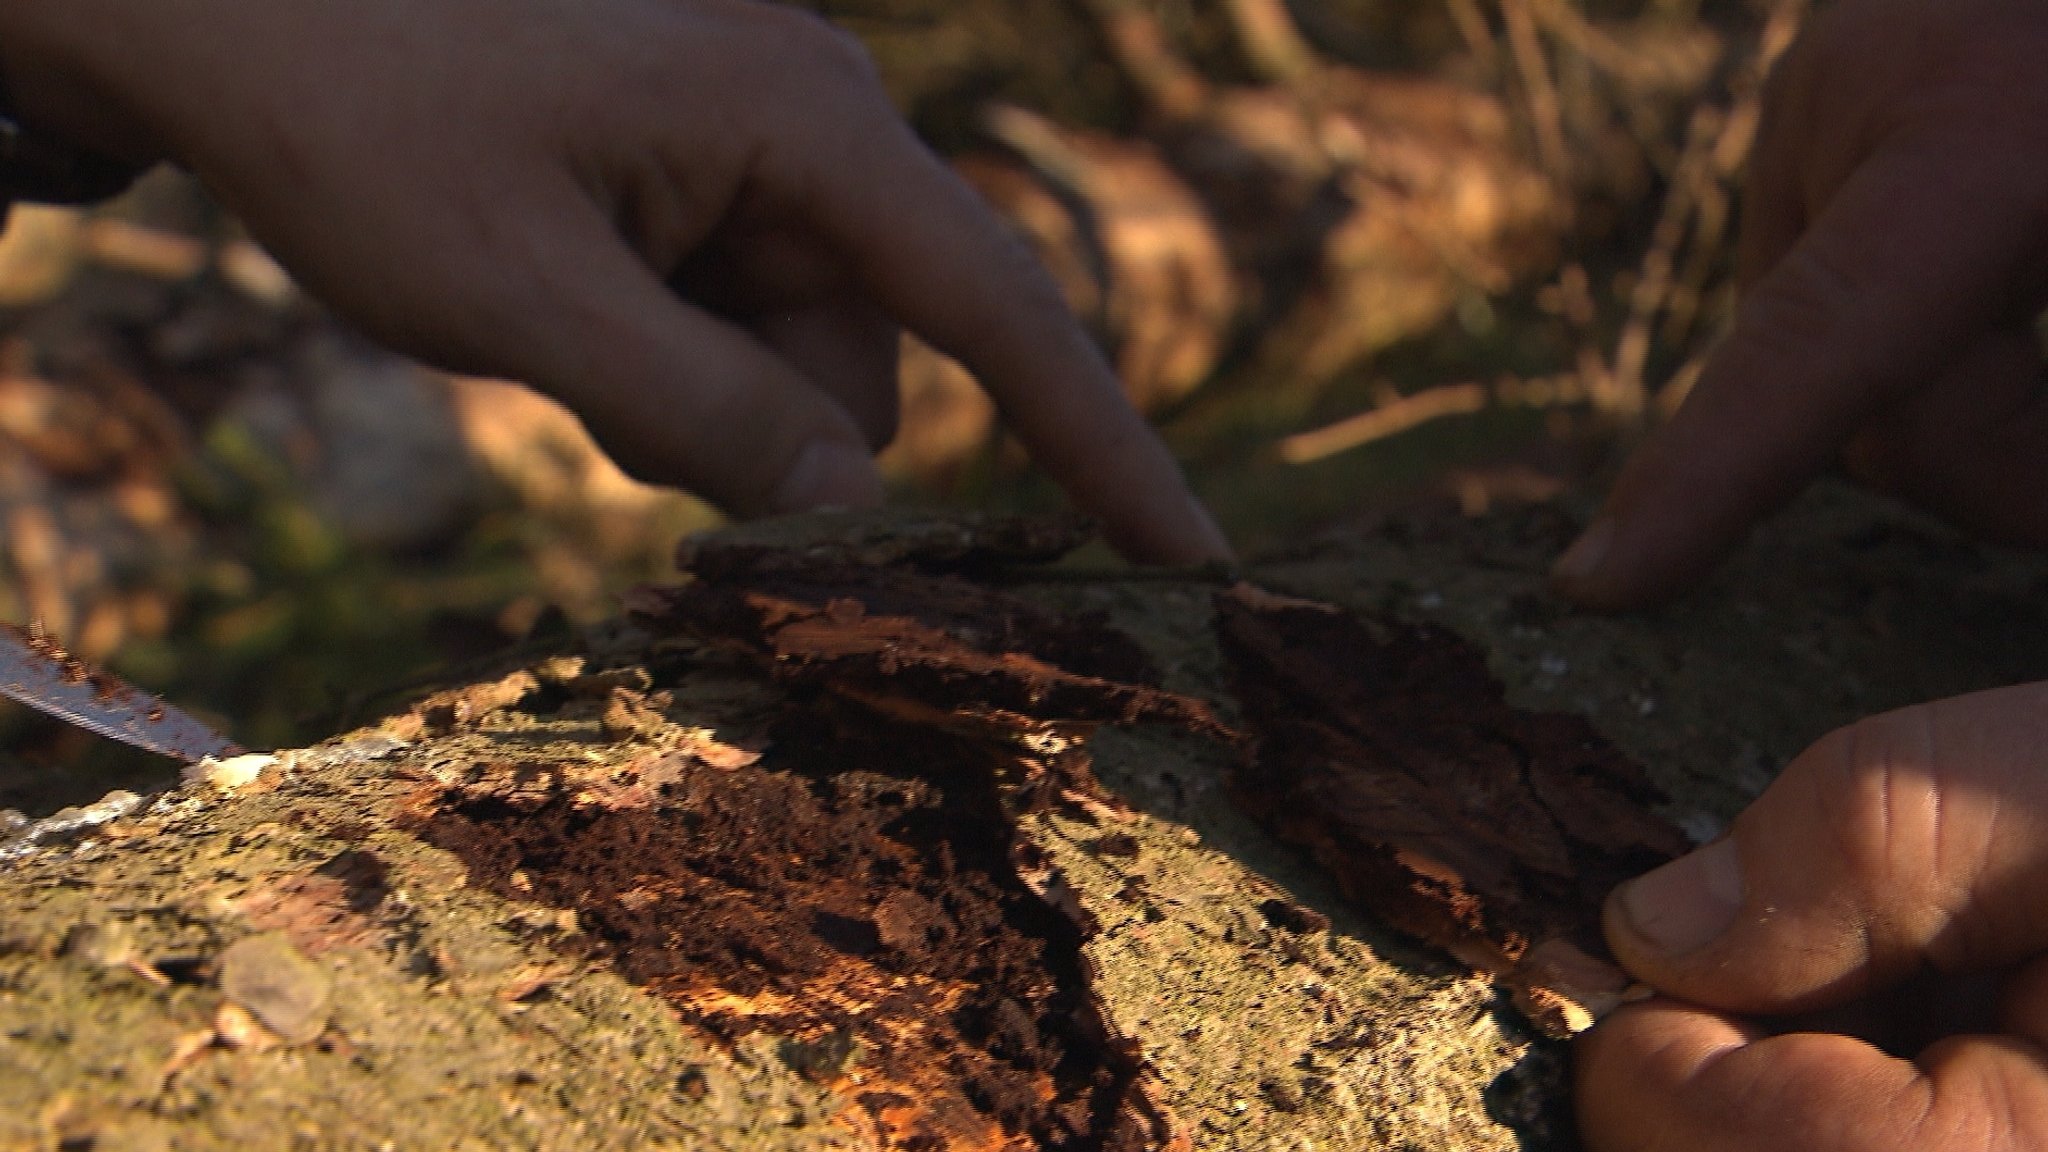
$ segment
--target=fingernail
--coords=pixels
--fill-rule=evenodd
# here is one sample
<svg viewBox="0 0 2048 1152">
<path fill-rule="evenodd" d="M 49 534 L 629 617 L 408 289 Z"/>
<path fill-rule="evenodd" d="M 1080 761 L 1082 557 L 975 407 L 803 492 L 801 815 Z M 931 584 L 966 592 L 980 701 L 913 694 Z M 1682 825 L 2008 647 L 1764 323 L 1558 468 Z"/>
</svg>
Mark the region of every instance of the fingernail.
<svg viewBox="0 0 2048 1152">
<path fill-rule="evenodd" d="M 818 440 L 804 448 L 776 491 L 774 511 L 787 513 L 830 508 L 865 508 L 881 505 L 884 495 L 879 475 L 871 457 L 865 450 L 838 441 Z"/>
<path fill-rule="evenodd" d="M 1721 935 L 1733 922 L 1743 902 L 1743 884 L 1739 854 L 1733 839 L 1723 839 L 1622 886 L 1619 902 L 1632 931 L 1645 942 L 1672 956 L 1696 951 Z"/>
<path fill-rule="evenodd" d="M 1551 573 L 1553 579 L 1563 582 L 1576 582 L 1590 577 L 1603 563 L 1611 547 L 1616 534 L 1616 525 L 1611 517 L 1600 517 L 1554 563 Z"/>
</svg>

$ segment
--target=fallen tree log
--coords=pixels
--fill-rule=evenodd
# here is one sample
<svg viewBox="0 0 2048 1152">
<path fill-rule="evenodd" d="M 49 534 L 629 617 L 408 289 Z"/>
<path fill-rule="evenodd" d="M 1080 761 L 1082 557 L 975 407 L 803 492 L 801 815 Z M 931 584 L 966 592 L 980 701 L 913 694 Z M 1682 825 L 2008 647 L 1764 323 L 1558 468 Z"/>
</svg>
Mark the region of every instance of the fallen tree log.
<svg viewBox="0 0 2048 1152">
<path fill-rule="evenodd" d="M 1621 619 L 1577 616 L 1543 593 L 1542 570 L 1575 523 L 1553 509 L 1474 520 L 1417 515 L 1323 538 L 1237 574 L 1083 571 L 1044 564 L 1072 542 L 1058 526 L 816 518 L 751 529 L 688 550 L 696 582 L 639 596 L 630 617 L 490 682 L 441 692 L 385 723 L 232 775 L 201 772 L 183 788 L 0 834 L 0 1149 L 368 1148 L 1541 1149 L 1569 1147 L 1561 1032 L 1585 1022 L 1538 996 L 1527 962 L 1542 937 L 1599 960 L 1584 926 L 1609 876 L 1711 835 L 1790 755 L 1833 726 L 1889 706 L 2048 675 L 2048 563 L 1979 546 L 1846 490 L 1824 488 L 1768 528 L 1702 594 L 1661 614 Z M 1412 785 L 1360 791 L 1352 771 L 1442 772 L 1488 808 L 1444 807 L 1419 839 L 1373 815 L 1382 805 L 1435 803 Z M 1611 866 L 1552 799 L 1559 787 L 1627 833 Z M 1457 776 L 1497 760 L 1527 768 L 1511 789 Z M 1381 903 L 1387 875 L 1449 880 Z M 1318 615 L 1338 642 L 1305 665 Z M 1483 838 L 1458 826 L 1500 812 Z"/>
</svg>

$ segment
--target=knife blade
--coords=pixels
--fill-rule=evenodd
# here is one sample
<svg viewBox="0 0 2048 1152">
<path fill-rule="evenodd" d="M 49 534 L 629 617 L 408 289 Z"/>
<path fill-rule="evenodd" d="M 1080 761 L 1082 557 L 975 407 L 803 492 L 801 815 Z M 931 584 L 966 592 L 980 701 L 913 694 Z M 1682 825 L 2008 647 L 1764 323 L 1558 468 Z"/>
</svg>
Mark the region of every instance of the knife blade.
<svg viewBox="0 0 2048 1152">
<path fill-rule="evenodd" d="M 241 749 L 192 716 L 102 670 L 91 668 L 39 629 L 0 623 L 0 694 L 99 735 L 189 763 L 238 754 Z"/>
</svg>

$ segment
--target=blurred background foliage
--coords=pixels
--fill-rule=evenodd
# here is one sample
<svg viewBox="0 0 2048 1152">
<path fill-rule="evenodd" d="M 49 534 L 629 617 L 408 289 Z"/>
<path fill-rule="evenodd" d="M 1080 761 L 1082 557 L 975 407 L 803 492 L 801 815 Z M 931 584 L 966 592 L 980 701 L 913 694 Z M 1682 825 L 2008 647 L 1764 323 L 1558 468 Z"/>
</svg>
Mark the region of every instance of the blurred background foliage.
<svg viewBox="0 0 2048 1152">
<path fill-rule="evenodd" d="M 1468 513 L 1587 490 L 1641 431 L 1679 401 L 1733 303 L 1729 264 L 1742 162 L 1755 129 L 1761 78 L 1805 17 L 1805 0 L 812 0 L 806 5 L 862 36 L 912 122 L 1032 243 L 1239 544 L 1251 551 L 1415 501 L 1451 501 Z M 0 247 L 0 620 L 39 621 L 82 653 L 212 717 L 251 747 L 301 744 L 372 716 L 409 687 L 457 677 L 476 660 L 609 614 L 624 587 L 668 575 L 674 541 L 717 517 L 690 497 L 637 485 L 604 460 L 568 413 L 514 384 L 450 378 L 382 352 L 327 316 L 186 177 L 160 170 L 119 201 L 86 211 L 18 206 Z M 884 463 L 903 502 L 1029 508 L 1057 503 L 959 366 L 906 340 L 903 431 Z M 0 710 L 0 805 L 40 813 L 94 785 L 161 780 L 164 768 L 15 710 Z"/>
</svg>

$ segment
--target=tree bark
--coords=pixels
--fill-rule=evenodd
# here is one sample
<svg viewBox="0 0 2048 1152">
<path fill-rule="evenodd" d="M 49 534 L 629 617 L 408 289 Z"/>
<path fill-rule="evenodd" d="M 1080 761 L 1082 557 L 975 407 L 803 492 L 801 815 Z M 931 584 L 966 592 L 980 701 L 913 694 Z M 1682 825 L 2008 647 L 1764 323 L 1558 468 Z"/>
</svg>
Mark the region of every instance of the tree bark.
<svg viewBox="0 0 2048 1152">
<path fill-rule="evenodd" d="M 1240 750 L 1158 700 L 1206 703 L 1220 727 L 1242 725 L 1215 633 L 1213 575 L 1021 570 L 978 560 L 937 586 L 1006 607 L 1004 652 L 1095 637 L 1066 663 L 1032 655 L 1027 677 L 1124 660 L 1089 614 L 1134 639 L 1163 681 L 1140 723 L 1040 721 L 930 704 L 933 692 L 986 692 L 948 639 L 899 630 L 861 676 L 899 660 L 903 681 L 941 686 L 894 698 L 888 678 L 850 680 L 870 656 L 809 648 L 758 659 L 646 615 L 505 678 L 442 694 L 378 727 L 287 754 L 251 781 L 205 780 L 0 846 L 0 1149 L 273 1147 L 288 1132 L 310 1148 L 899 1148 L 923 1134 L 946 1148 L 1570 1147 L 1562 1045 L 1538 1036 L 1486 979 L 1391 929 L 1341 896 L 1314 860 L 1268 836 L 1230 797 Z M 1660 813 L 1694 838 L 1708 837 L 1810 740 L 1861 715 L 1924 699 L 2048 676 L 2048 562 L 1970 543 L 1942 528 L 1843 488 L 1823 487 L 1760 533 L 1700 594 L 1660 613 L 1626 618 L 1580 616 L 1549 597 L 1542 582 L 1575 522 L 1555 509 L 1407 517 L 1336 533 L 1254 566 L 1247 575 L 1273 593 L 1453 628 L 1486 652 L 1513 705 L 1579 714 L 1651 775 L 1671 800 Z M 783 538 L 845 544 L 843 522 L 783 524 Z M 830 629 L 876 618 L 837 600 L 812 617 Z M 886 560 L 891 528 L 861 537 L 869 560 Z"/>
</svg>

